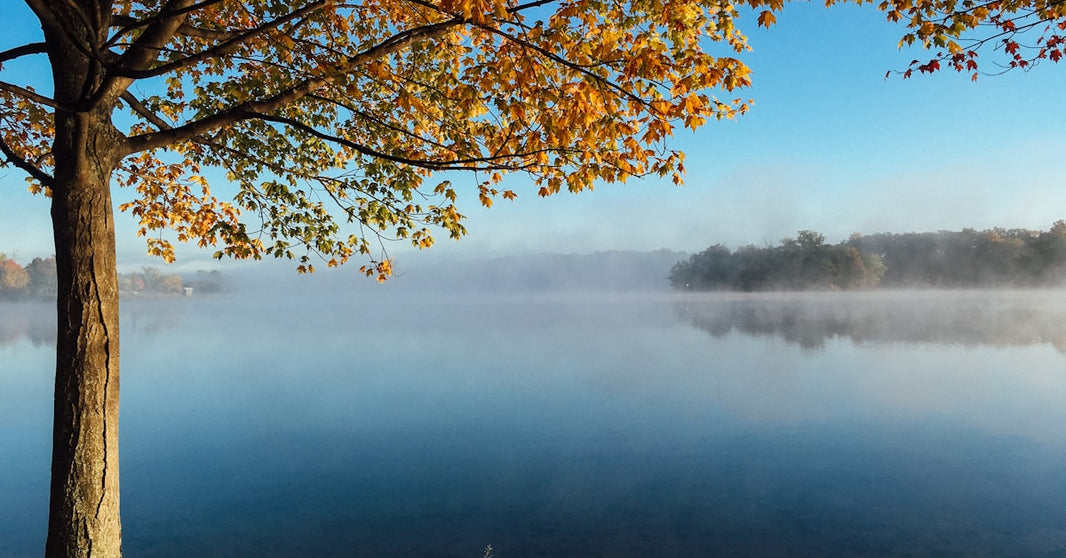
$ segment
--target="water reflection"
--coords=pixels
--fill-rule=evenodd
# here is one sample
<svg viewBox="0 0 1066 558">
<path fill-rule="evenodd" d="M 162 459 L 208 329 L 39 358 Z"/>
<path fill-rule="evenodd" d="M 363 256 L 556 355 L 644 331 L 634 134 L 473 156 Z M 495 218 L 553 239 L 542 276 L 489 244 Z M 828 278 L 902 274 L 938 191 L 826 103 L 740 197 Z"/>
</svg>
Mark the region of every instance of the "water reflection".
<svg viewBox="0 0 1066 558">
<path fill-rule="evenodd" d="M 55 301 L 2 301 L 0 305 L 0 348 L 14 344 L 25 337 L 33 346 L 55 346 L 57 338 Z M 145 299 L 123 300 L 121 310 L 121 324 L 124 333 L 158 334 L 176 327 L 180 324 L 183 305 L 187 307 L 189 300 L 174 298 L 172 299 Z"/>
<path fill-rule="evenodd" d="M 5 301 L 0 303 L 0 347 L 12 344 L 25 337 L 35 346 L 46 345 L 54 345 L 56 341 L 56 319 L 54 303 L 36 301 L 28 302 L 15 302 Z"/>
<path fill-rule="evenodd" d="M 853 343 L 928 343 L 971 346 L 982 345 L 1001 347 L 1051 344 L 1059 353 L 1066 354 L 1066 293 L 1053 291 L 892 291 L 861 293 L 817 293 L 717 294 L 686 295 L 678 301 L 674 309 L 680 318 L 720 339 L 734 332 L 755 336 L 775 336 L 809 350 L 821 350 L 830 339 L 847 338 Z"/>
</svg>

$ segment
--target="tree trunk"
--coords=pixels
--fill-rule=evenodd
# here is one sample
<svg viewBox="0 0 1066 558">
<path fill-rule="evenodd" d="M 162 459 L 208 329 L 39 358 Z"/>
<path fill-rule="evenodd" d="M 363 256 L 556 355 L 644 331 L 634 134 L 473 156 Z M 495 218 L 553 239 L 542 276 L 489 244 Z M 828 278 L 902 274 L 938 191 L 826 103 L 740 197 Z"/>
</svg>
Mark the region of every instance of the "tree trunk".
<svg viewBox="0 0 1066 558">
<path fill-rule="evenodd" d="M 46 557 L 111 558 L 121 556 L 121 531 L 119 500 L 118 420 L 119 416 L 119 305 L 115 249 L 115 235 L 109 181 L 115 161 L 116 132 L 103 110 L 99 114 L 56 111 L 55 179 L 52 191 L 52 212 L 58 279 L 58 328 L 50 507 Z"/>
</svg>

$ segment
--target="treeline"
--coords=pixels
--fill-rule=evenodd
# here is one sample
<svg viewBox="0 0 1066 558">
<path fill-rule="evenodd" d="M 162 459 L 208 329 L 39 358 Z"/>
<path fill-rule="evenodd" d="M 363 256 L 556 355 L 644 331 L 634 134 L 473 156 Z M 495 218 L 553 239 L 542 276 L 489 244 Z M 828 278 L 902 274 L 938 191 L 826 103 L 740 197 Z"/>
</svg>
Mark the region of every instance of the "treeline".
<svg viewBox="0 0 1066 558">
<path fill-rule="evenodd" d="M 185 293 L 185 287 L 182 277 L 176 274 L 164 274 L 159 269 L 152 267 L 143 267 L 140 271 L 129 273 L 119 273 L 118 280 L 120 293 L 140 294 L 144 293 L 165 294 L 176 295 Z"/>
<path fill-rule="evenodd" d="M 853 235 L 847 240 L 835 245 L 826 244 L 824 236 L 814 231 L 800 231 L 796 239 L 784 239 L 779 246 L 748 246 L 732 251 L 722 245 L 715 245 L 674 265 L 668 277 L 673 288 L 697 290 L 770 290 L 902 288 L 928 287 L 949 288 L 995 287 L 999 286 L 1028 287 L 1059 285 L 1066 279 L 1066 221 L 1058 221 L 1047 231 L 1020 229 L 963 230 L 920 233 Z"/>
<path fill-rule="evenodd" d="M 177 274 L 165 274 L 155 267 L 145 266 L 139 271 L 118 274 L 118 280 L 120 293 L 139 294 L 147 293 L 152 294 L 175 295 L 198 293 L 218 293 L 228 290 L 222 274 L 218 270 L 210 271 L 198 270 L 194 276 L 185 278 Z"/>
<path fill-rule="evenodd" d="M 0 299 L 55 296 L 57 289 L 57 282 L 56 263 L 54 258 L 35 258 L 24 267 L 0 252 Z"/>
<path fill-rule="evenodd" d="M 193 291 L 203 293 L 222 292 L 225 288 L 221 272 L 215 271 L 197 271 L 195 277 L 187 281 L 177 274 L 167 274 L 154 267 L 142 267 L 141 270 L 128 273 L 120 273 L 118 277 L 120 293 L 137 294 L 182 295 Z M 25 267 L 0 252 L 0 299 L 18 299 L 52 297 L 56 295 L 58 286 L 57 279 L 56 262 L 54 258 L 35 258 Z"/>
<path fill-rule="evenodd" d="M 862 251 L 848 244 L 826 245 L 824 235 L 807 230 L 799 232 L 796 239 L 786 238 L 777 246 L 758 247 L 751 245 L 732 251 L 723 245 L 717 244 L 674 265 L 668 278 L 675 288 L 697 290 L 785 290 L 834 288 L 845 289 L 867 288 L 877 286 L 885 272 L 885 266 L 877 254 Z"/>
</svg>

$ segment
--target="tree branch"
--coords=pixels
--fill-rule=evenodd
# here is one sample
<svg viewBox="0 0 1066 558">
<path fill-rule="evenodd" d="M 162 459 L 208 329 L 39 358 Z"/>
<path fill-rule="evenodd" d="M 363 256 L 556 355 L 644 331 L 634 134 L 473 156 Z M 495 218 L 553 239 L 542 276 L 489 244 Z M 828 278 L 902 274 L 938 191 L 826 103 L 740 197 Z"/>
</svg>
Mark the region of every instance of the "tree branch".
<svg viewBox="0 0 1066 558">
<path fill-rule="evenodd" d="M 599 84 L 632 101 L 651 110 L 651 106 L 647 100 L 621 86 L 610 79 L 597 75 L 584 66 L 574 63 L 559 55 L 519 37 L 506 33 L 500 29 L 478 24 L 473 24 L 478 28 L 500 37 L 504 40 L 515 43 L 524 48 L 538 53 L 550 60 L 584 76 L 594 82 Z M 603 62 L 604 65 L 612 62 Z"/>
<path fill-rule="evenodd" d="M 184 23 L 186 11 L 190 6 L 193 0 L 168 0 L 142 33 L 108 69 L 123 66 L 138 69 L 146 68 L 157 58 L 160 51 L 170 40 L 179 27 Z M 119 72 L 109 71 L 93 98 L 90 104 L 109 103 L 116 97 L 120 97 L 135 80 Z"/>
<path fill-rule="evenodd" d="M 103 19 L 109 16 L 112 5 L 101 0 L 86 1 L 25 0 L 40 20 L 48 44 L 56 40 L 65 41 L 65 46 L 79 51 L 91 60 L 99 59 L 101 54 L 98 43 L 92 34 L 99 29 Z M 76 25 L 75 21 L 81 25 Z"/>
<path fill-rule="evenodd" d="M 57 37 L 66 37 L 73 45 L 78 42 L 71 40 L 71 35 L 68 28 L 63 24 L 63 18 L 57 16 L 55 12 L 56 8 L 53 2 L 46 0 L 24 0 L 35 14 L 40 22 L 46 38 L 48 38 L 50 33 Z"/>
<path fill-rule="evenodd" d="M 27 161 L 13 151 L 3 138 L 0 138 L 0 152 L 7 158 L 6 162 L 10 163 L 24 171 L 45 186 L 51 188 L 54 183 L 54 178 Z"/>
<path fill-rule="evenodd" d="M 109 38 L 106 45 L 111 46 L 115 45 L 120 37 L 135 29 L 158 23 L 164 16 L 163 9 L 158 14 L 142 20 L 138 20 L 128 16 L 112 15 L 112 27 L 117 26 L 121 28 Z M 222 2 L 224 0 L 205 0 L 198 3 L 188 5 L 184 8 L 171 10 L 166 16 L 171 17 L 183 16 L 209 6 Z"/>
<path fill-rule="evenodd" d="M 325 76 L 317 78 L 303 80 L 268 98 L 256 101 L 245 102 L 205 118 L 166 130 L 131 137 L 127 143 L 127 154 L 190 140 L 200 135 L 233 123 L 269 113 L 298 100 L 334 81 L 334 77 Z M 334 69 L 338 75 L 368 62 L 391 54 L 419 41 L 431 39 L 442 35 L 454 27 L 463 24 L 465 20 L 457 19 L 410 29 L 399 33 L 356 55 L 336 63 Z"/>
<path fill-rule="evenodd" d="M 9 49 L 0 53 L 0 64 L 29 54 L 42 54 L 47 52 L 46 43 L 42 42 L 30 43 Z"/>
<path fill-rule="evenodd" d="M 348 111 L 353 115 L 358 117 L 370 123 L 381 127 L 396 133 L 403 135 L 443 148 L 446 146 L 442 143 L 434 140 L 430 140 L 417 135 L 406 129 L 388 122 L 383 119 L 363 111 L 352 105 L 341 100 L 330 98 L 315 94 L 312 94 L 307 97 L 342 108 Z"/>
<path fill-rule="evenodd" d="M 229 39 L 197 53 L 188 56 L 179 60 L 148 69 L 138 66 L 118 65 L 112 68 L 114 74 L 125 78 L 140 79 L 155 77 L 198 63 L 206 59 L 220 57 L 231 53 L 249 39 L 275 29 L 282 25 L 318 9 L 325 5 L 326 0 L 316 0 L 306 6 L 262 25 L 233 36 Z M 163 45 L 159 45 L 156 50 L 161 49 Z"/>
<path fill-rule="evenodd" d="M 482 167 L 477 170 L 502 170 L 524 168 L 530 165 L 505 165 L 491 164 L 494 158 L 486 157 L 460 159 L 444 162 L 397 156 L 375 150 L 347 139 L 325 133 L 294 119 L 278 116 L 262 114 L 256 114 L 254 118 L 286 125 L 323 140 L 339 144 L 352 149 L 361 154 L 380 159 L 436 171 L 451 170 L 473 170 L 470 165 L 486 164 Z"/>
<path fill-rule="evenodd" d="M 138 99 L 131 92 L 127 91 L 122 94 L 121 99 L 130 105 L 133 110 L 159 129 L 162 130 L 167 130 L 172 128 L 172 126 L 150 110 Z"/>
<path fill-rule="evenodd" d="M 193 0 L 169 0 L 162 8 L 153 23 L 149 24 L 141 34 L 125 51 L 119 58 L 115 65 L 121 67 L 140 69 L 147 67 L 157 56 L 159 51 L 171 38 L 184 21 L 186 14 L 180 10 L 189 7 Z"/>
<path fill-rule="evenodd" d="M 209 40 L 216 40 L 221 41 L 231 39 L 235 36 L 233 32 L 207 29 L 196 27 L 187 23 L 182 23 L 177 29 L 176 34 L 191 37 Z M 124 30 L 129 30 L 146 25 L 148 20 L 137 20 L 129 16 L 119 15 L 115 14 L 112 18 L 113 24 L 123 27 Z"/>
<path fill-rule="evenodd" d="M 572 62 L 563 57 L 529 41 L 505 32 L 498 28 L 474 22 L 469 22 L 472 26 L 497 36 L 506 41 L 514 43 L 526 49 L 540 54 L 549 60 L 578 73 L 599 84 L 641 105 L 651 109 L 650 105 L 646 100 L 608 79 L 591 72 L 587 67 Z M 524 4 L 508 9 L 508 13 L 516 13 L 524 9 L 528 9 L 549 3 L 556 0 L 540 0 Z M 427 0 L 407 0 L 413 3 L 435 10 L 443 14 L 452 15 L 447 12 L 441 11 L 439 7 Z M 605 61 L 592 66 L 607 65 L 618 61 Z"/>
<path fill-rule="evenodd" d="M 0 81 L 0 90 L 4 90 L 49 107 L 54 109 L 58 108 L 58 103 L 54 100 L 48 97 L 41 95 L 30 90 L 10 83 Z"/>
<path fill-rule="evenodd" d="M 529 9 L 557 2 L 560 0 L 535 0 L 524 4 L 520 4 L 513 7 L 507 9 L 507 13 L 517 13 Z"/>
</svg>

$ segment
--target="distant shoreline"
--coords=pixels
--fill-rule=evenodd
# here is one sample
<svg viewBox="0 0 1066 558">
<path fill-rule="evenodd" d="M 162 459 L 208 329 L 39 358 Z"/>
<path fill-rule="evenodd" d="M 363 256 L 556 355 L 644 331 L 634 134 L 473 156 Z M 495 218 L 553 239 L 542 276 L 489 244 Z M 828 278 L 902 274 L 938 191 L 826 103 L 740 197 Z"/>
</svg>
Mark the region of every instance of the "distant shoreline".
<svg viewBox="0 0 1066 558">
<path fill-rule="evenodd" d="M 1066 285 L 1066 221 L 1059 220 L 1048 230 L 1005 229 L 946 231 L 901 234 L 881 233 L 870 235 L 854 234 L 847 240 L 835 245 L 826 244 L 824 235 L 810 230 L 799 231 L 796 238 L 784 238 L 777 246 L 746 246 L 733 251 L 718 243 L 675 264 L 669 272 L 669 283 L 677 290 L 710 291 L 838 290 L 958 288 L 966 289 L 1052 287 Z"/>
</svg>

